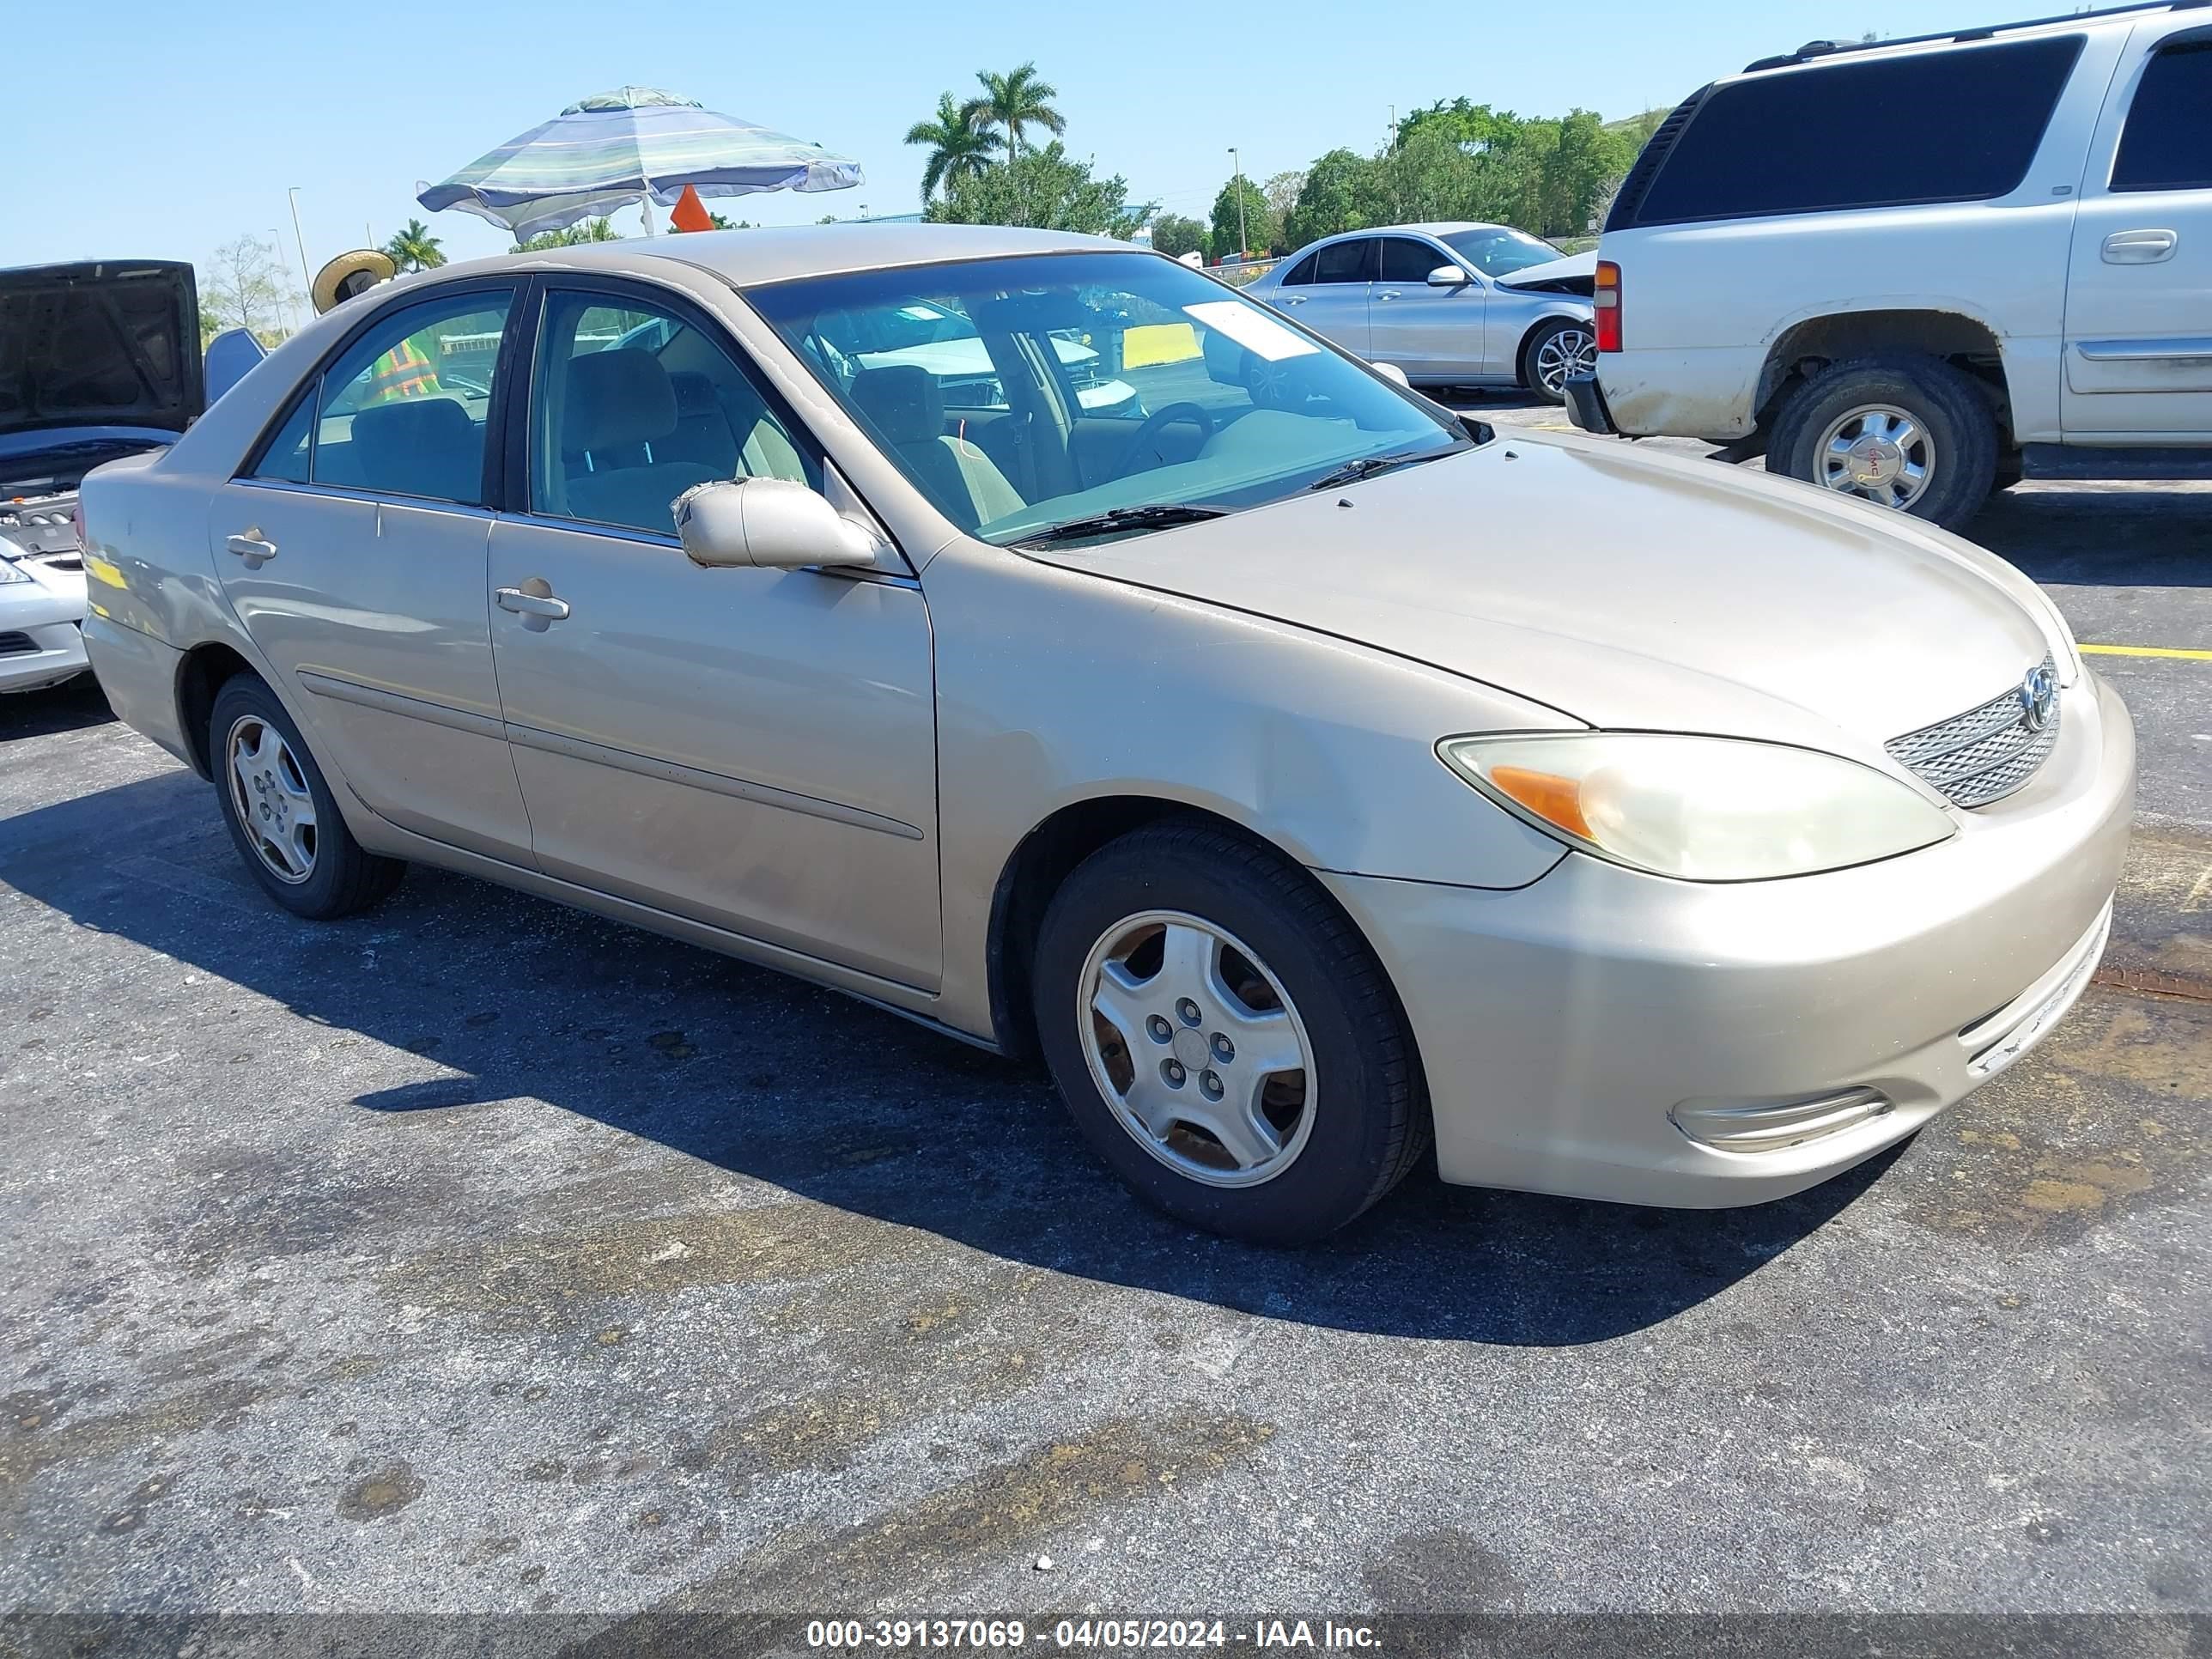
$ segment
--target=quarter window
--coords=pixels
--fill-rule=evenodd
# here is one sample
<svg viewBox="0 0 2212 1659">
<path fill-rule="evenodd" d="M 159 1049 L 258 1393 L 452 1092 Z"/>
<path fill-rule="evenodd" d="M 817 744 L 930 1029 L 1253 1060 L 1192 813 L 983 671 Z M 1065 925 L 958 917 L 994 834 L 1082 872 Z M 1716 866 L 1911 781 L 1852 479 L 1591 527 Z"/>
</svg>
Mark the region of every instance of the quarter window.
<svg viewBox="0 0 2212 1659">
<path fill-rule="evenodd" d="M 1376 279 L 1376 240 L 1370 238 L 1361 238 L 1330 245 L 1316 251 L 1314 282 L 1321 283 L 1369 283 Z"/>
<path fill-rule="evenodd" d="M 820 471 L 723 343 L 672 310 L 589 293 L 555 293 L 548 297 L 532 398 L 531 505 L 537 514 L 673 536 L 672 502 L 698 483 L 752 477 L 775 477 L 819 488 Z"/>
<path fill-rule="evenodd" d="M 2148 64 L 2128 115 L 2110 183 L 2114 192 L 2212 188 L 2212 40 L 2196 40 L 2165 47 Z"/>
<path fill-rule="evenodd" d="M 1761 73 L 1718 88 L 1707 96 L 1665 158 L 1638 210 L 1635 222 L 1644 225 L 1802 212 L 1995 198 L 2020 186 L 2083 43 L 2074 35 L 1925 52 L 1847 57 L 1835 63 Z"/>
<path fill-rule="evenodd" d="M 1303 286 L 1313 283 L 1317 258 L 1316 254 L 1309 254 L 1301 259 L 1280 280 L 1279 286 Z"/>
</svg>

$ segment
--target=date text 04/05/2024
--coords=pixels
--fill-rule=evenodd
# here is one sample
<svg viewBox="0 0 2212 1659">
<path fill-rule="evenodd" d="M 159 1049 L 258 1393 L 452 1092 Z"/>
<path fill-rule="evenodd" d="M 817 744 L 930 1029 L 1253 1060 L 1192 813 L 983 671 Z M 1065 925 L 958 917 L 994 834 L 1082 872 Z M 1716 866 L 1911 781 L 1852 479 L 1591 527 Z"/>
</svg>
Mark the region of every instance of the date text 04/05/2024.
<svg viewBox="0 0 2212 1659">
<path fill-rule="evenodd" d="M 809 1621 L 805 1632 L 809 1648 L 835 1650 L 963 1648 L 1013 1651 L 1035 1644 L 1077 1650 L 1184 1650 L 1215 1648 L 1373 1650 L 1380 1645 L 1370 1626 L 1330 1620 L 1258 1619 L 1248 1624 L 1217 1619 L 1087 1618 L 1059 1620 L 1048 1627 L 1019 1620 L 955 1619 L 835 1620 Z"/>
</svg>

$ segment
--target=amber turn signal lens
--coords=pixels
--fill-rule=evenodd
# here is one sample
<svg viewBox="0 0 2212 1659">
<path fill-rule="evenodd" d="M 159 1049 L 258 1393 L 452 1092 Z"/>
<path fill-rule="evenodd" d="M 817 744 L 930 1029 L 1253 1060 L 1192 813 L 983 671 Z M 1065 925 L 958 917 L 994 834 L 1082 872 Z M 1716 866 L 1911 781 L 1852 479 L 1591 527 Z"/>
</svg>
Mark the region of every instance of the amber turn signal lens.
<svg viewBox="0 0 2212 1659">
<path fill-rule="evenodd" d="M 1578 780 L 1532 769 L 1509 765 L 1492 766 L 1487 775 L 1492 786 L 1523 807 L 1557 827 L 1585 840 L 1595 840 L 1582 810 Z"/>
</svg>

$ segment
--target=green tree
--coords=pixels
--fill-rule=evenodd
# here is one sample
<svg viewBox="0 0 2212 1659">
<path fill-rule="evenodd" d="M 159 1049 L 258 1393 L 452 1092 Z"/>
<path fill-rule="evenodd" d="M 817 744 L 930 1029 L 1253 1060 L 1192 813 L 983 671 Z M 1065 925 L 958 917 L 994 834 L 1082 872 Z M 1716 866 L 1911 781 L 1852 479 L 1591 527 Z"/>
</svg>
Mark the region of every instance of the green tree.
<svg viewBox="0 0 2212 1659">
<path fill-rule="evenodd" d="M 404 228 L 389 240 L 383 250 L 403 273 L 437 268 L 447 262 L 440 240 L 421 220 L 410 218 Z"/>
<path fill-rule="evenodd" d="M 608 216 L 600 216 L 561 229 L 541 233 L 514 246 L 513 252 L 540 252 L 562 247 L 622 240 Z"/>
<path fill-rule="evenodd" d="M 1277 225 L 1280 226 L 1292 210 L 1308 176 L 1304 170 L 1290 170 L 1277 173 L 1266 179 L 1261 187 Z"/>
<path fill-rule="evenodd" d="M 283 335 L 283 307 L 301 299 L 290 283 L 289 270 L 276 244 L 246 234 L 216 250 L 198 285 L 202 303 L 202 326 L 213 320 L 218 331 L 234 327 L 245 327 L 267 343 Z"/>
<path fill-rule="evenodd" d="M 1136 222 L 1127 204 L 1127 186 L 1123 177 L 1095 178 L 1089 164 L 1070 159 L 1057 139 L 1041 149 L 1030 149 L 1006 163 L 951 180 L 941 196 L 926 206 L 924 218 L 932 222 L 1016 225 L 1124 238 L 1133 234 Z"/>
<path fill-rule="evenodd" d="M 1234 252 L 1245 253 L 1273 248 L 1279 239 L 1280 228 L 1262 190 L 1248 177 L 1235 177 L 1224 185 L 1214 203 L 1211 216 L 1212 246 L 1219 257 L 1227 258 Z M 1243 205 L 1241 221 L 1239 209 L 1240 195 Z"/>
<path fill-rule="evenodd" d="M 976 114 L 980 104 L 961 106 L 950 91 L 941 94 L 935 116 L 910 126 L 904 141 L 910 145 L 927 145 L 929 150 L 923 170 L 921 194 L 926 205 L 940 184 L 959 177 L 975 175 L 990 165 L 1004 143 L 998 134 L 980 125 Z"/>
<path fill-rule="evenodd" d="M 1194 250 L 1203 257 L 1211 250 L 1206 226 L 1189 216 L 1169 214 L 1157 218 L 1152 224 L 1152 245 L 1157 251 L 1176 258 Z"/>
<path fill-rule="evenodd" d="M 1295 204 L 1282 227 L 1285 252 L 1326 236 L 1378 222 L 1364 217 L 1364 210 L 1375 193 L 1376 162 L 1347 149 L 1336 149 L 1318 158 L 1308 171 Z"/>
<path fill-rule="evenodd" d="M 1033 63 L 1025 63 L 1006 75 L 978 70 L 977 78 L 985 89 L 984 96 L 970 100 L 961 112 L 971 125 L 985 131 L 995 125 L 1006 130 L 1008 165 L 1020 161 L 1023 132 L 1034 125 L 1056 136 L 1065 132 L 1065 120 L 1049 100 L 1057 95 L 1056 88 L 1039 79 Z M 1024 226 L 1032 222 L 1018 195 L 1014 223 Z"/>
</svg>

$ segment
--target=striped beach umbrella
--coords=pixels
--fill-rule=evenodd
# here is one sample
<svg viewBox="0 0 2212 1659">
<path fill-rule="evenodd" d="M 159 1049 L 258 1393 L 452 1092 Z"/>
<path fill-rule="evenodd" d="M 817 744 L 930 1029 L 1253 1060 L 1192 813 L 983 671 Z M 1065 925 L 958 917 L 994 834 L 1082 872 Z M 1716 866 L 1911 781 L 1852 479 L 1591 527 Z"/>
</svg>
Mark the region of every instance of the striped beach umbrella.
<svg viewBox="0 0 2212 1659">
<path fill-rule="evenodd" d="M 864 182 L 860 165 L 822 148 L 738 118 L 708 111 L 696 101 L 653 88 L 626 87 L 580 100 L 556 117 L 503 143 L 440 184 L 422 186 L 416 199 L 428 210 L 459 209 L 505 226 L 520 239 L 560 228 L 648 198 L 665 207 L 673 204 L 688 184 L 703 198 L 727 197 L 785 189 L 815 191 L 850 188 Z"/>
</svg>

